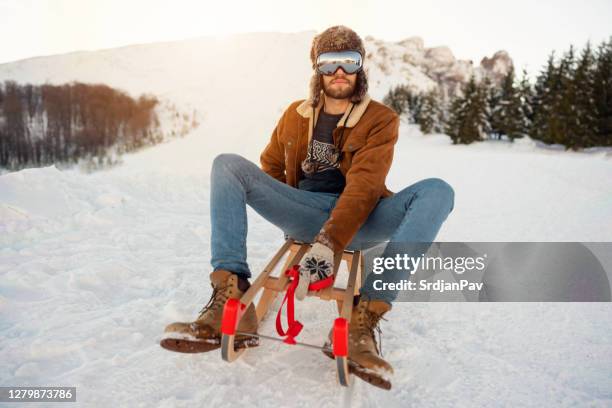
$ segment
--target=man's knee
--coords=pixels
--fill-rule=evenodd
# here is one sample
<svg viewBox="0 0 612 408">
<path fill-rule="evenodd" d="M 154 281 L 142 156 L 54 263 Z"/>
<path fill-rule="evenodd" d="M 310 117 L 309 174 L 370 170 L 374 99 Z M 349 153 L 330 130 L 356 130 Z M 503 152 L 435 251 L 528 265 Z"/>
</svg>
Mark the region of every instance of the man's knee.
<svg viewBox="0 0 612 408">
<path fill-rule="evenodd" d="M 212 165 L 213 171 L 234 171 L 248 162 L 249 161 L 242 156 L 234 153 L 221 153 L 214 158 Z"/>
<path fill-rule="evenodd" d="M 453 187 L 445 181 L 439 178 L 429 178 L 422 181 L 424 185 L 424 189 L 430 194 L 434 195 L 437 200 L 448 203 L 449 209 L 449 213 L 453 210 L 454 206 L 454 201 L 455 193 Z"/>
</svg>

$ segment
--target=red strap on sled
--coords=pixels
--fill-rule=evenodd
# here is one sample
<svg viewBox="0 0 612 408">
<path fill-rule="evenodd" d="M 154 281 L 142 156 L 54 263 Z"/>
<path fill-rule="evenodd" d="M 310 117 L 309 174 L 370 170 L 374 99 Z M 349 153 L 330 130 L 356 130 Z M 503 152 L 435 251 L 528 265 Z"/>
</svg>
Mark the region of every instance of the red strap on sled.
<svg viewBox="0 0 612 408">
<path fill-rule="evenodd" d="M 299 334 L 303 327 L 301 323 L 294 318 L 294 303 L 295 293 L 299 280 L 299 265 L 295 265 L 291 268 L 286 270 L 285 274 L 289 276 L 291 282 L 288 288 L 276 318 L 276 327 L 277 333 L 281 336 L 286 336 L 284 342 L 288 344 L 296 344 L 295 337 Z M 281 316 L 282 308 L 287 300 L 287 319 L 288 327 L 286 332 L 282 327 Z"/>
<path fill-rule="evenodd" d="M 276 318 L 276 327 L 277 333 L 281 336 L 286 336 L 284 342 L 288 344 L 296 344 L 295 338 L 299 334 L 303 327 L 301 323 L 294 318 L 294 307 L 295 291 L 298 285 L 300 276 L 299 271 L 300 265 L 296 264 L 291 268 L 286 270 L 285 274 L 289 276 L 291 282 L 288 288 Z M 328 278 L 309 284 L 308 291 L 317 291 L 334 284 L 334 276 L 327 277 Z M 286 332 L 282 327 L 281 314 L 285 302 L 287 302 L 287 317 L 288 327 Z"/>
</svg>

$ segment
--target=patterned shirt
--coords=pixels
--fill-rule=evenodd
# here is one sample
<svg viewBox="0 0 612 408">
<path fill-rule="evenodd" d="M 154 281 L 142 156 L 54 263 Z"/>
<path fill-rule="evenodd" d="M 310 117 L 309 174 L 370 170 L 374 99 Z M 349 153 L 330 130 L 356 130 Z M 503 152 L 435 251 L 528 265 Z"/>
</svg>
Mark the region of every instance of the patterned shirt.
<svg viewBox="0 0 612 408">
<path fill-rule="evenodd" d="M 334 115 L 326 113 L 321 109 L 314 131 L 312 142 L 312 146 L 307 153 L 306 161 L 310 160 L 316 163 L 317 167 L 314 173 L 310 174 L 304 174 L 304 178 L 298 182 L 298 189 L 319 192 L 328 192 L 340 194 L 344 188 L 345 184 L 345 179 L 339 168 L 339 151 L 336 151 L 333 142 L 333 131 L 344 114 L 340 114 Z"/>
</svg>

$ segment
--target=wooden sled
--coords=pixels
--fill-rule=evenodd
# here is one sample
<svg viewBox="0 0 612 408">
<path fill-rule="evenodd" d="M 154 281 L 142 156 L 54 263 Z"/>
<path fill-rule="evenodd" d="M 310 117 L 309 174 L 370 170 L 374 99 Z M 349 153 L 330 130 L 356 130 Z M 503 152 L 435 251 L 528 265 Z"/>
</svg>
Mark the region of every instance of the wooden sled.
<svg viewBox="0 0 612 408">
<path fill-rule="evenodd" d="M 281 272 L 299 263 L 312 244 L 299 242 L 289 238 L 278 251 L 240 299 L 228 299 L 224 308 L 221 332 L 222 332 L 221 347 L 222 359 L 228 362 L 232 362 L 239 358 L 246 349 L 235 350 L 234 345 L 234 337 L 237 333 L 238 324 L 243 313 L 254 300 L 259 291 L 264 290 L 256 306 L 256 314 L 259 323 L 264 319 L 272 303 L 279 294 L 285 292 L 290 283 L 289 275 L 282 273 L 277 277 L 271 275 L 285 254 L 289 254 Z M 309 292 L 309 296 L 316 296 L 326 301 L 336 300 L 340 316 L 335 319 L 333 327 L 332 350 L 337 368 L 337 377 L 340 384 L 347 387 L 350 383 L 348 363 L 348 326 L 351 319 L 353 304 L 353 298 L 358 292 L 361 285 L 361 278 L 363 271 L 363 261 L 361 251 L 345 251 L 341 254 L 337 254 L 334 260 L 334 284 L 317 292 Z M 347 269 L 349 273 L 348 281 L 344 289 L 335 287 L 338 271 L 343 260 L 347 262 Z M 283 341 L 283 339 L 269 336 L 258 335 L 256 337 Z M 301 343 L 293 343 L 322 349 L 322 347 Z"/>
</svg>

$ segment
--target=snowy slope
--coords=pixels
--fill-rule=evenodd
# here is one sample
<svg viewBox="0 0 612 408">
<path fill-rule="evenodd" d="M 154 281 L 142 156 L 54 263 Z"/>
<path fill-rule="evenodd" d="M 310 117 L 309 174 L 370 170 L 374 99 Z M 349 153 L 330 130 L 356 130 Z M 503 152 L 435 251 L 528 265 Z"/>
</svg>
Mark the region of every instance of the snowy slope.
<svg viewBox="0 0 612 408">
<path fill-rule="evenodd" d="M 9 71 L 21 81 L 103 80 L 134 93 L 159 92 L 187 111 L 193 107 L 206 114 L 201 127 L 181 139 L 126 157 L 123 166 L 91 174 L 48 167 L 0 175 L 0 385 L 76 385 L 79 405 L 94 406 L 353 406 L 610 406 L 612 402 L 612 307 L 608 304 L 522 304 L 398 303 L 383 324 L 383 353 L 396 369 L 392 392 L 384 392 L 357 381 L 348 391 L 335 386 L 333 363 L 317 352 L 267 342 L 232 365 L 222 362 L 219 354 L 184 355 L 167 352 L 157 345 L 164 326 L 171 321 L 192 319 L 211 294 L 208 277 L 210 270 L 209 172 L 212 157 L 222 151 L 235 151 L 255 162 L 283 108 L 292 100 L 303 97 L 309 75 L 306 51 L 312 34 L 262 34 L 257 49 L 249 47 L 248 36 L 134 47 L 83 54 L 71 54 L 0 66 L 4 78 Z M 396 191 L 425 177 L 442 177 L 456 189 L 456 207 L 437 237 L 441 241 L 612 241 L 612 167 L 605 153 L 573 153 L 535 147 L 528 139 L 511 144 L 490 142 L 467 146 L 452 146 L 444 135 L 422 136 L 414 127 L 403 125 L 388 185 Z M 261 269 L 282 242 L 282 233 L 249 210 L 248 254 L 253 271 Z M 307 325 L 301 340 L 321 344 L 332 322 L 335 306 L 311 300 L 299 305 L 299 318 Z M 198 48 L 221 51 L 221 42 L 230 43 L 227 58 L 213 61 L 197 53 Z M 257 59 L 255 73 L 241 71 L 238 54 Z M 274 59 L 277 54 L 296 57 L 290 70 Z M 273 319 L 267 319 L 260 331 L 273 334 Z M 134 54 L 148 63 L 135 64 Z M 184 57 L 194 62 L 185 67 Z M 403 80 L 392 76 L 386 82 Z"/>
<path fill-rule="evenodd" d="M 61 84 L 75 80 L 90 83 L 101 82 L 125 91 L 135 97 L 145 93 L 152 93 L 162 101 L 160 116 L 166 116 L 166 105 L 175 104 L 180 112 L 191 115 L 195 109 L 202 128 L 199 152 L 206 151 L 209 158 L 222 151 L 245 153 L 263 148 L 261 135 L 270 133 L 283 110 L 292 101 L 306 97 L 311 70 L 309 54 L 314 30 L 297 33 L 250 33 L 221 37 L 205 37 L 173 42 L 134 45 L 97 51 L 80 51 L 61 55 L 31 58 L 10 63 L 0 64 L 0 81 L 14 80 L 20 83 L 42 83 Z M 364 40 L 366 51 L 365 68 L 368 73 L 371 95 L 376 99 L 381 100 L 392 86 L 406 84 L 416 91 L 427 91 L 436 85 L 435 79 L 450 86 L 467 81 L 472 73 L 479 78 L 490 72 L 493 76 L 508 68 L 511 62 L 493 57 L 498 63 L 489 70 L 482 65 L 474 66 L 471 61 L 457 59 L 447 47 L 425 47 L 422 39 L 414 37 L 396 43 L 392 43 L 366 36 Z M 181 125 L 165 123 L 167 130 Z"/>
</svg>

